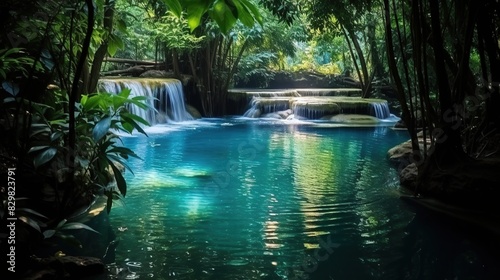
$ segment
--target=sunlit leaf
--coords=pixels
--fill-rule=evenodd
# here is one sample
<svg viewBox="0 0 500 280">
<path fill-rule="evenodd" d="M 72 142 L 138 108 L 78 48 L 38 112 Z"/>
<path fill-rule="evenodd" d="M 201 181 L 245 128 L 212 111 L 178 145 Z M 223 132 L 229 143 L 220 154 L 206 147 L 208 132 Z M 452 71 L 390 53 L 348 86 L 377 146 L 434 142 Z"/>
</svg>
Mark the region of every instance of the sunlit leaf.
<svg viewBox="0 0 500 280">
<path fill-rule="evenodd" d="M 83 107 L 85 105 L 88 98 L 88 95 L 82 95 L 80 102 Z"/>
<path fill-rule="evenodd" d="M 93 96 L 89 96 L 85 103 L 82 103 L 82 105 L 85 110 L 89 110 L 96 107 L 99 103 L 101 98 L 100 95 L 91 95 Z"/>
<path fill-rule="evenodd" d="M 249 9 L 239 1 L 237 0 L 231 0 L 231 1 L 236 8 L 237 9 L 237 13 L 236 15 L 238 19 L 239 20 L 245 25 L 249 27 L 254 26 L 255 22 L 254 16 L 250 13 Z"/>
<path fill-rule="evenodd" d="M 186 1 L 187 13 L 187 20 L 191 31 L 193 31 L 200 25 L 201 19 L 204 13 L 208 10 L 210 3 L 210 1 L 202 0 L 204 1 Z"/>
<path fill-rule="evenodd" d="M 180 17 L 182 13 L 182 7 L 179 1 L 177 0 L 163 0 L 164 2 L 169 8 L 172 13 L 178 17 Z"/>
<path fill-rule="evenodd" d="M 252 14 L 255 19 L 262 25 L 263 23 L 263 19 L 261 13 L 257 7 L 253 4 L 247 0 L 235 0 L 233 1 L 238 1 L 248 9 Z"/>
<path fill-rule="evenodd" d="M 223 33 L 228 33 L 229 30 L 233 27 L 237 20 L 234 14 L 233 15 L 233 10 L 222 0 L 218 0 L 210 11 L 209 13 L 212 19 L 214 19 L 217 23 Z"/>
</svg>

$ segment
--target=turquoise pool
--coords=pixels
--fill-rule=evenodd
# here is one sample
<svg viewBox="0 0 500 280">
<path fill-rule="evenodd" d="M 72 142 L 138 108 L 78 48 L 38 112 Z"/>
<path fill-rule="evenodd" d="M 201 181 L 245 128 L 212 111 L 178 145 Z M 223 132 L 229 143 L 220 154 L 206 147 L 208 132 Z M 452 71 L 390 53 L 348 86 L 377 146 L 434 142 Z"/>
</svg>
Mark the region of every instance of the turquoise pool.
<svg viewBox="0 0 500 280">
<path fill-rule="evenodd" d="M 143 159 L 129 162 L 135 174 L 126 173 L 129 188 L 124 204 L 113 207 L 110 220 L 120 242 L 116 250 L 116 268 L 121 272 L 115 277 L 121 279 L 480 279 L 498 271 L 496 258 L 466 235 L 457 235 L 453 227 L 415 213 L 412 209 L 398 198 L 398 179 L 385 156 L 389 148 L 407 139 L 406 131 L 393 131 L 389 126 L 365 127 L 347 127 L 325 123 L 291 123 L 262 120 L 214 119 L 173 125 L 153 127 L 148 136 L 124 137 L 124 145 L 133 149 Z"/>
</svg>

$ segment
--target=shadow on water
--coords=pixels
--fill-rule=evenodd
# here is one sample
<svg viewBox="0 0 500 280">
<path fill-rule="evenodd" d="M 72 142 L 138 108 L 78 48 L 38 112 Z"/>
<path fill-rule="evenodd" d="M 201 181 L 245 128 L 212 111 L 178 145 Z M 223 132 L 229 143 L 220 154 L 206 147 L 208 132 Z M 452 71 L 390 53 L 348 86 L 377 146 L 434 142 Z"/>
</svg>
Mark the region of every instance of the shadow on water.
<svg viewBox="0 0 500 280">
<path fill-rule="evenodd" d="M 382 258 L 391 258 L 391 256 L 383 256 L 378 263 L 382 266 L 372 270 L 366 269 L 359 260 L 355 259 L 356 252 L 360 248 L 339 246 L 325 261 L 318 262 L 316 269 L 308 275 L 310 279 L 404 279 L 412 280 L 443 279 L 500 279 L 500 240 L 498 235 L 489 232 L 435 213 L 425 209 L 417 208 L 413 206 L 406 206 L 416 214 L 404 229 L 405 234 L 401 241 L 392 245 L 396 253 L 390 262 Z M 338 263 L 351 263 L 347 266 L 339 266 Z"/>
</svg>

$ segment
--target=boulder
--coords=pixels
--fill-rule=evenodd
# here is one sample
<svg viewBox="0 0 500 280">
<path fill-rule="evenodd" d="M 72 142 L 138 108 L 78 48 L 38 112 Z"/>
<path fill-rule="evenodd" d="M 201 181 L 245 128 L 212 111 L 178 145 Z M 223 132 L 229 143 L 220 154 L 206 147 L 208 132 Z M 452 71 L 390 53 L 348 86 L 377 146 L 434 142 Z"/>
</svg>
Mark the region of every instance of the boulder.
<svg viewBox="0 0 500 280">
<path fill-rule="evenodd" d="M 400 184 L 410 189 L 414 189 L 416 186 L 417 179 L 418 173 L 418 168 L 416 164 L 415 163 L 411 163 L 402 169 L 399 174 L 400 180 Z"/>
<path fill-rule="evenodd" d="M 194 107 L 188 104 L 186 104 L 186 110 L 194 119 L 198 119 L 202 118 L 202 116 L 200 112 Z"/>
<path fill-rule="evenodd" d="M 279 119 L 283 119 L 281 115 L 277 113 L 268 113 L 261 115 L 261 118 L 268 118 Z"/>
<path fill-rule="evenodd" d="M 342 123 L 355 124 L 375 124 L 380 122 L 378 118 L 371 116 L 367 115 L 349 114 L 339 114 L 329 118 L 330 121 Z"/>
<path fill-rule="evenodd" d="M 173 72 L 168 72 L 164 70 L 148 70 L 138 76 L 140 77 L 149 78 L 176 78 Z"/>
</svg>

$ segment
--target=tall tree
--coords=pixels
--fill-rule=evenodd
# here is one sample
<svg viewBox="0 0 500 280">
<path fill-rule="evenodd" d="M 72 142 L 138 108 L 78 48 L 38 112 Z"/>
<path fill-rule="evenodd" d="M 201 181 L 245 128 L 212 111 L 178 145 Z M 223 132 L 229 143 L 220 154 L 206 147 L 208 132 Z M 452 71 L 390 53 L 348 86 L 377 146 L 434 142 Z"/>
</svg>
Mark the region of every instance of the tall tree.
<svg viewBox="0 0 500 280">
<path fill-rule="evenodd" d="M 313 27 L 323 30 L 334 27 L 343 35 L 346 41 L 357 73 L 363 90 L 363 96 L 368 97 L 371 91 L 371 86 L 374 75 L 381 71 L 376 41 L 374 37 L 375 33 L 375 22 L 372 17 L 371 13 L 374 8 L 374 1 L 333 1 L 315 0 L 309 2 L 305 9 L 307 10 Z M 363 47 L 361 42 L 360 35 L 364 36 L 365 32 L 365 25 L 368 25 L 369 33 L 365 42 L 370 44 L 372 62 L 374 69 L 370 70 L 366 52 Z"/>
<path fill-rule="evenodd" d="M 435 195 L 445 199 L 457 195 L 456 188 L 460 181 L 451 169 L 461 165 L 469 166 L 471 170 L 480 167 L 484 168 L 483 172 L 491 172 L 481 159 L 499 153 L 492 145 L 499 136 L 499 115 L 494 108 L 499 108 L 499 89 L 495 79 L 500 78 L 500 49 L 498 45 L 500 26 L 500 5 L 494 0 L 472 1 L 442 1 L 420 0 L 409 3 L 384 0 L 386 41 L 389 64 L 403 110 L 403 118 L 408 125 L 413 144 L 414 160 L 418 167 L 419 178 L 418 193 Z M 417 127 L 423 127 L 424 137 L 431 142 L 428 147 L 426 140 L 422 149 L 416 136 Z M 465 184 L 460 192 L 463 199 L 477 187 Z M 485 178 L 481 187 L 470 197 L 488 189 L 493 182 Z M 472 63 L 479 63 L 483 73 L 472 73 L 471 68 Z M 480 62 L 472 62 L 471 53 L 479 53 Z M 405 43 L 408 34 L 411 35 L 409 43 Z M 402 54 L 401 59 L 397 60 L 397 53 Z M 436 187 L 435 180 L 439 181 L 440 187 Z"/>
</svg>

